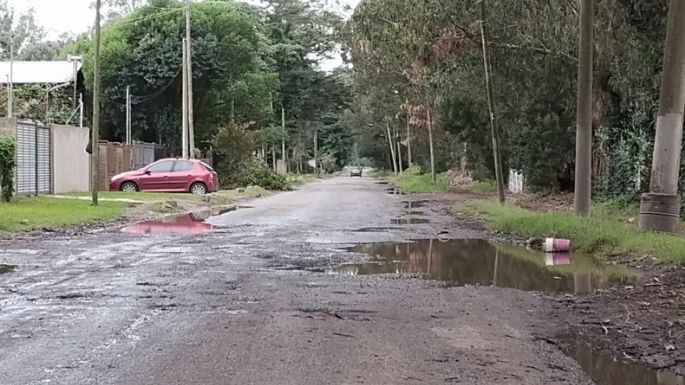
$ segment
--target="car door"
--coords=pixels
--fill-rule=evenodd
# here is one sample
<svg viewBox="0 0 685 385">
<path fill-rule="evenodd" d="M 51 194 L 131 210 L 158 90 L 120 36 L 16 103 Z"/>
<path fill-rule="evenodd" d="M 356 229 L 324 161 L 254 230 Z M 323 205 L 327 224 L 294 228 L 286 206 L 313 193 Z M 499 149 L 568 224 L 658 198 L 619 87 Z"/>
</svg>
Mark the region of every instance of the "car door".
<svg viewBox="0 0 685 385">
<path fill-rule="evenodd" d="M 164 160 L 150 165 L 146 170 L 145 174 L 140 177 L 139 182 L 139 189 L 145 191 L 169 191 L 169 181 L 171 173 L 173 169 L 174 161 L 172 160 Z"/>
<path fill-rule="evenodd" d="M 178 191 L 185 191 L 189 190 L 189 187 L 193 177 L 193 172 L 195 165 L 192 161 L 180 160 L 175 162 L 173 171 L 170 175 L 169 180 L 169 188 Z"/>
</svg>

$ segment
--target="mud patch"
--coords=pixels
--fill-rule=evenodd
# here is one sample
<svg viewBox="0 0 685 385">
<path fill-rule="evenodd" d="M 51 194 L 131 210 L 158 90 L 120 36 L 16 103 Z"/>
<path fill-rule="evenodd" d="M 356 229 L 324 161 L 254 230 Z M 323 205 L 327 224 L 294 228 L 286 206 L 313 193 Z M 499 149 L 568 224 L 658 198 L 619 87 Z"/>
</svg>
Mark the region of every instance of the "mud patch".
<svg viewBox="0 0 685 385">
<path fill-rule="evenodd" d="M 390 195 L 405 195 L 405 193 L 399 189 L 397 188 L 388 188 L 387 190 L 386 188 L 386 193 Z"/>
<path fill-rule="evenodd" d="M 680 385 L 685 384 L 685 378 L 667 370 L 654 370 L 642 365 L 629 362 L 624 359 L 616 357 L 606 352 L 594 349 L 588 345 L 581 343 L 576 343 L 565 349 L 566 353 L 577 361 L 583 369 L 597 385 Z"/>
<path fill-rule="evenodd" d="M 364 263 L 345 265 L 327 270 L 330 274 L 353 275 L 398 274 L 422 274 L 431 279 L 442 281 L 451 286 L 468 285 L 488 285 L 530 291 L 577 293 L 591 293 L 600 288 L 629 284 L 637 278 L 637 273 L 625 267 L 604 264 L 590 257 L 572 256 L 549 257 L 544 254 L 508 244 L 497 244 L 482 240 L 421 240 L 408 243 L 389 243 L 360 245 L 351 248 L 346 251 L 370 255 L 370 260 Z"/>
<path fill-rule="evenodd" d="M 10 273 L 15 271 L 17 267 L 18 266 L 12 265 L 0 264 L 0 274 Z"/>
<path fill-rule="evenodd" d="M 129 234 L 145 235 L 164 234 L 174 234 L 197 235 L 204 234 L 212 231 L 213 227 L 212 225 L 204 222 L 204 216 L 196 213 L 176 217 L 174 218 L 134 223 L 121 229 L 121 232 Z"/>
</svg>

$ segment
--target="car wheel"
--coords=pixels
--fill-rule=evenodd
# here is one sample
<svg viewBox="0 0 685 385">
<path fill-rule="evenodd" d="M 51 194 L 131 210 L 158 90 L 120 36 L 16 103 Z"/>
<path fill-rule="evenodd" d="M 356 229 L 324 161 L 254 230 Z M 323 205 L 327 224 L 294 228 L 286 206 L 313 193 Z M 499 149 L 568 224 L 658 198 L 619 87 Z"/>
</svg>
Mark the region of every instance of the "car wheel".
<svg viewBox="0 0 685 385">
<path fill-rule="evenodd" d="M 207 186 L 203 183 L 198 182 L 193 184 L 190 189 L 190 192 L 195 195 L 203 195 L 207 194 Z"/>
<path fill-rule="evenodd" d="M 120 187 L 120 191 L 123 192 L 129 192 L 127 193 L 133 192 L 137 192 L 138 190 L 138 186 L 133 182 L 124 182 Z"/>
</svg>

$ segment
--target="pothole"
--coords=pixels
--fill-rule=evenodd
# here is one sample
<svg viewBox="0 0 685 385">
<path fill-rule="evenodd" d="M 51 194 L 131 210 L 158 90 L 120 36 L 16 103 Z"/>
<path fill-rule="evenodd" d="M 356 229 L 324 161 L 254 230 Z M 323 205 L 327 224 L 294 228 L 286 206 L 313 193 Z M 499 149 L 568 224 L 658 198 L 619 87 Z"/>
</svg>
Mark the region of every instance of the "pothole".
<svg viewBox="0 0 685 385">
<path fill-rule="evenodd" d="M 638 273 L 622 266 L 604 264 L 589 256 L 571 255 L 548 255 L 509 244 L 497 244 L 483 240 L 434 240 L 430 239 L 404 243 L 387 243 L 358 245 L 347 250 L 350 252 L 367 254 L 370 258 L 364 263 L 345 265 L 326 270 L 331 274 L 355 275 L 394 274 L 423 274 L 428 278 L 445 282 L 448 286 L 475 285 L 495 286 L 530 291 L 581 293 L 591 293 L 597 289 L 632 283 L 638 278 Z"/>
</svg>

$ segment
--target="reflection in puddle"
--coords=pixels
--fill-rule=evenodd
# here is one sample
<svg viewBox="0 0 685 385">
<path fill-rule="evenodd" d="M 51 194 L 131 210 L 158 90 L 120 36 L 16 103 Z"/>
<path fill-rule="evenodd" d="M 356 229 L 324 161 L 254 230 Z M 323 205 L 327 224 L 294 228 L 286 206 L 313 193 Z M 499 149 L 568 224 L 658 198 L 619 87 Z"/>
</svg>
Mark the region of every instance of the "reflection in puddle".
<svg viewBox="0 0 685 385">
<path fill-rule="evenodd" d="M 124 227 L 121 231 L 125 233 L 134 234 L 188 234 L 195 235 L 202 234 L 212 231 L 213 225 L 203 222 L 207 217 L 202 213 L 196 213 L 165 220 L 159 220 L 140 222 Z"/>
<path fill-rule="evenodd" d="M 371 255 L 371 260 L 366 263 L 342 266 L 328 271 L 334 274 L 357 275 L 416 273 L 426 274 L 430 278 L 446 282 L 453 285 L 492 285 L 523 290 L 579 293 L 591 293 L 596 289 L 634 281 L 637 275 L 625 267 L 612 265 L 604 265 L 589 257 L 574 256 L 568 265 L 547 266 L 546 255 L 516 246 L 503 244 L 497 245 L 484 240 L 423 240 L 409 243 L 368 244 L 354 247 L 348 251 Z"/>
<path fill-rule="evenodd" d="M 390 195 L 405 195 L 405 193 L 400 190 L 401 189 L 395 188 L 389 188 L 385 191 Z"/>
<path fill-rule="evenodd" d="M 16 268 L 16 266 L 12 265 L 0 264 L 0 274 L 13 272 Z"/>
<path fill-rule="evenodd" d="M 670 372 L 652 370 L 647 367 L 638 364 L 625 362 L 620 360 L 605 352 L 595 350 L 584 344 L 576 344 L 565 352 L 577 361 L 584 370 L 597 385 L 685 385 L 685 377 L 680 376 Z"/>
<path fill-rule="evenodd" d="M 428 201 L 423 200 L 421 201 L 406 201 L 402 202 L 403 206 L 406 209 L 419 208 L 427 207 L 426 206 L 428 203 Z"/>
<path fill-rule="evenodd" d="M 419 224 L 426 224 L 430 223 L 430 220 L 425 218 L 399 218 L 395 219 L 392 219 L 390 223 L 398 225 Z"/>
</svg>

